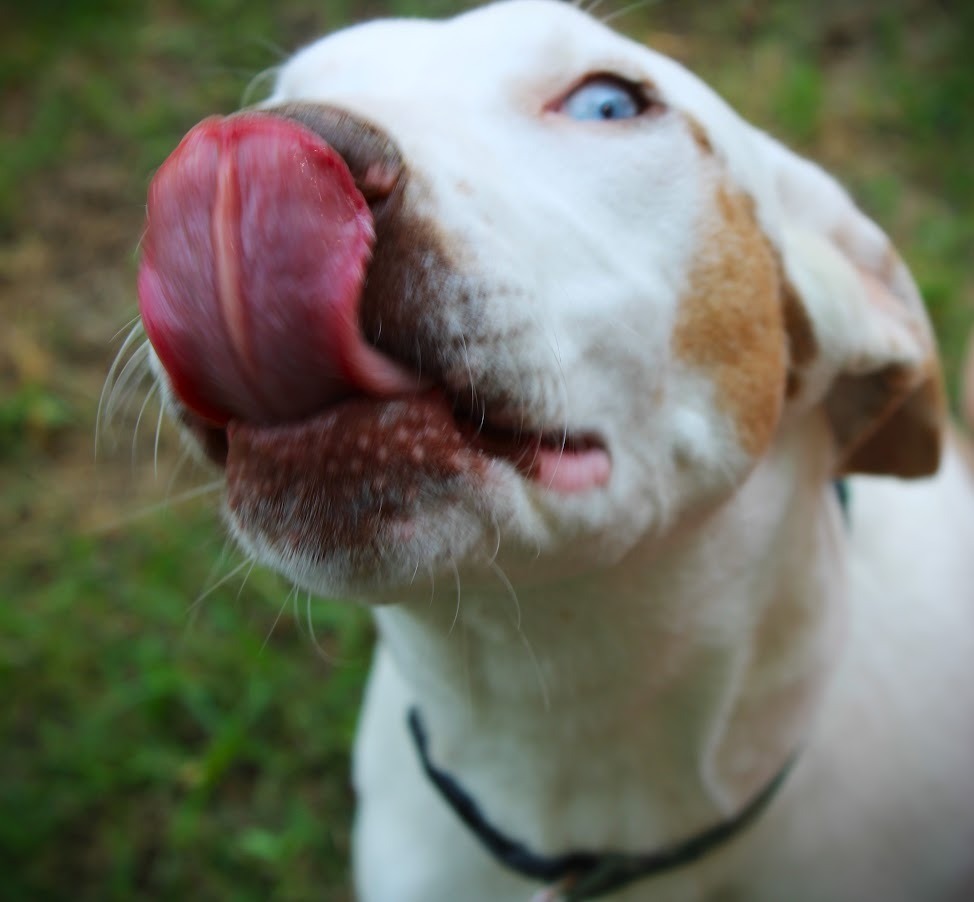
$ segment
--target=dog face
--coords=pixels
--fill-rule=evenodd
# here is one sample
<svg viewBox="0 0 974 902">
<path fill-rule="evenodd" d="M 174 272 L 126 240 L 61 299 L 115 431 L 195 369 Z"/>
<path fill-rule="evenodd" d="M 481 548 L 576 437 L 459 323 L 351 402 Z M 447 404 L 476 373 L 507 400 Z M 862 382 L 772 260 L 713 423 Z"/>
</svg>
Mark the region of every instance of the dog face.
<svg viewBox="0 0 974 902">
<path fill-rule="evenodd" d="M 344 159 L 356 187 L 337 191 L 354 208 L 349 239 L 369 245 L 342 270 L 353 283 L 360 257 L 365 275 L 333 305 L 332 330 L 359 330 L 317 356 L 303 352 L 301 318 L 265 314 L 276 304 L 305 308 L 277 290 L 286 277 L 258 262 L 314 243 L 303 232 L 304 203 L 277 237 L 247 231 L 239 266 L 220 242 L 221 200 L 193 201 L 204 224 L 199 253 L 166 254 L 166 238 L 153 235 L 184 219 L 163 175 L 150 202 L 142 306 L 160 375 L 176 414 L 227 468 L 227 510 L 232 530 L 245 548 L 307 588 L 340 594 L 402 591 L 417 574 L 460 567 L 472 574 L 496 559 L 519 578 L 542 579 L 609 564 L 688 517 L 731 496 L 783 431 L 811 416 L 825 417 L 835 438 L 835 469 L 915 475 L 935 468 L 941 404 L 929 327 L 909 276 L 884 237 L 826 175 L 744 123 L 710 90 L 674 62 L 624 39 L 567 4 L 538 0 L 511 0 L 443 22 L 381 21 L 349 29 L 310 45 L 285 64 L 262 114 L 317 133 Z M 217 417 L 181 379 L 178 345 L 201 346 L 214 328 L 260 345 L 260 364 L 248 369 L 237 392 L 211 389 L 211 397 L 246 399 Z M 323 378 L 309 360 L 343 373 L 343 354 L 364 361 L 340 386 L 290 410 L 284 400 Z M 227 274 L 261 284 L 259 331 L 220 291 Z M 172 300 L 195 276 L 170 271 L 178 266 L 214 271 L 216 299 Z M 269 187 L 252 203 L 243 186 L 232 225 L 290 191 Z M 287 184 L 287 153 L 260 164 L 263 182 Z M 238 380 L 214 352 L 210 386 Z M 171 180 L 206 166 L 169 163 Z M 248 172 L 241 150 L 234 164 L 238 180 Z M 277 379 L 291 357 L 303 364 Z"/>
</svg>

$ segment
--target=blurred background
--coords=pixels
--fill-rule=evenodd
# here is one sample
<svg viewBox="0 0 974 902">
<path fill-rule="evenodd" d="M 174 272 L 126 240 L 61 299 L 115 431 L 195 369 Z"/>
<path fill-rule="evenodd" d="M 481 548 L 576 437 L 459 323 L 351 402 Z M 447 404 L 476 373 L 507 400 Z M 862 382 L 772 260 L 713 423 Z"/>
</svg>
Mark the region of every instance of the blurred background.
<svg viewBox="0 0 974 902">
<path fill-rule="evenodd" d="M 271 574 L 250 568 L 226 543 L 219 520 L 217 474 L 182 462 L 174 430 L 159 420 L 147 383 L 135 383 L 94 455 L 96 410 L 106 374 L 134 316 L 136 256 L 149 177 L 186 130 L 206 114 L 231 111 L 268 80 L 267 70 L 314 36 L 358 19 L 391 14 L 444 14 L 461 7 L 438 0 L 291 0 L 273 4 L 256 0 L 33 0 L 0 6 L 0 737 L 0 899 L 349 899 L 346 870 L 351 809 L 347 755 L 372 636 L 364 612 L 297 595 Z M 749 118 L 838 173 L 864 207 L 890 232 L 915 274 L 935 319 L 953 392 L 963 342 L 974 312 L 974 3 L 924 0 L 817 2 L 662 0 L 624 11 L 621 0 L 604 0 L 597 13 L 695 69 Z"/>
</svg>

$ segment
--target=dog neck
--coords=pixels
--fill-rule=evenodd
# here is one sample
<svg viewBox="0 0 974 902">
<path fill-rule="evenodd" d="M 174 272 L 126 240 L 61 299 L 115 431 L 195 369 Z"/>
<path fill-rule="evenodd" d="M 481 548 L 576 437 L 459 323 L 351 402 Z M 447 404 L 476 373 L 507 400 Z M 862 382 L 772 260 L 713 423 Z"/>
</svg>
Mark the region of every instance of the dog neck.
<svg viewBox="0 0 974 902">
<path fill-rule="evenodd" d="M 635 851 L 690 833 L 736 812 L 802 746 L 827 676 L 843 609 L 842 516 L 828 478 L 829 452 L 824 435 L 815 441 L 806 434 L 783 437 L 731 500 L 693 526 L 675 532 L 665 542 L 633 550 L 619 565 L 561 586 L 517 591 L 517 607 L 509 591 L 464 591 L 459 599 L 393 606 L 377 610 L 381 636 L 429 726 L 434 757 L 472 792 L 492 818 L 548 852 L 579 846 Z"/>
</svg>

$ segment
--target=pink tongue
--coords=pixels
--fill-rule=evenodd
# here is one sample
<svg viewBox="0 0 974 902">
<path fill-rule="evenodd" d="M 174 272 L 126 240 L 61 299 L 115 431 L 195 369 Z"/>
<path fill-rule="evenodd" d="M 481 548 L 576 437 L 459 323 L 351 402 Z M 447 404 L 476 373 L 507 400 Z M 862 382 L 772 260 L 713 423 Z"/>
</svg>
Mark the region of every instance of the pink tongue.
<svg viewBox="0 0 974 902">
<path fill-rule="evenodd" d="M 343 160 L 321 138 L 294 122 L 268 114 L 254 113 L 205 120 L 191 130 L 155 176 L 149 190 L 147 225 L 138 280 L 140 310 L 146 332 L 180 399 L 196 414 L 221 426 L 233 417 L 257 423 L 296 420 L 316 412 L 353 393 L 390 394 L 403 388 L 407 377 L 362 340 L 358 324 L 358 305 L 373 238 L 371 214 Z"/>
</svg>

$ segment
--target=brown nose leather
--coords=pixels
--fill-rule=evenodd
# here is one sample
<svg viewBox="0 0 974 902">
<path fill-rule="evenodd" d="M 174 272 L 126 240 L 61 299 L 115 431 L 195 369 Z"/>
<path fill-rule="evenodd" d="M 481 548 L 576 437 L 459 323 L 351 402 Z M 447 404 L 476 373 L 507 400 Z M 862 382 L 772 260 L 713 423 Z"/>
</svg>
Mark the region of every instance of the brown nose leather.
<svg viewBox="0 0 974 902">
<path fill-rule="evenodd" d="M 376 126 L 345 111 L 328 105 L 308 102 L 294 102 L 266 108 L 264 112 L 296 121 L 318 135 L 343 158 L 354 179 L 357 188 L 369 204 L 386 199 L 396 187 L 402 175 L 404 166 L 401 152 L 392 140 Z"/>
</svg>

